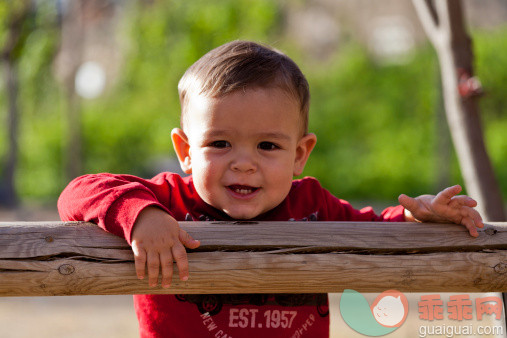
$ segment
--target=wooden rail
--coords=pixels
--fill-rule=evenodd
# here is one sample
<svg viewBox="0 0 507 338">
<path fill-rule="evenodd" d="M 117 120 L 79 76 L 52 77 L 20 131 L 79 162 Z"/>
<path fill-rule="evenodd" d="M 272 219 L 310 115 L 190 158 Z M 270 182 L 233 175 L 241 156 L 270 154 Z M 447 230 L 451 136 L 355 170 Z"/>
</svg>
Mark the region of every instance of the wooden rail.
<svg viewBox="0 0 507 338">
<path fill-rule="evenodd" d="M 274 222 L 266 223 L 244 222 L 182 222 L 181 226 L 202 243 L 199 249 L 189 252 L 190 279 L 186 282 L 179 281 L 176 273 L 171 289 L 150 288 L 147 283 L 136 278 L 131 249 L 124 240 L 107 233 L 91 223 L 36 222 L 0 223 L 0 296 L 26 296 L 163 293 L 285 293 L 341 292 L 347 288 L 362 292 L 379 292 L 394 288 L 403 292 L 507 292 L 507 223 L 489 223 L 477 239 L 470 237 L 463 227 L 449 224 L 310 222 Z"/>
</svg>

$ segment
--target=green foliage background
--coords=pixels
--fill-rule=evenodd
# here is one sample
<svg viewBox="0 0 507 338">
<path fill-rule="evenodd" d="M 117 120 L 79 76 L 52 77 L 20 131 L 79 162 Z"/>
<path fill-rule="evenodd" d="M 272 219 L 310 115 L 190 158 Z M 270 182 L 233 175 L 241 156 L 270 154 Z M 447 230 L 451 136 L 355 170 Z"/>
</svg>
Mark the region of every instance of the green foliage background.
<svg viewBox="0 0 507 338">
<path fill-rule="evenodd" d="M 283 31 L 284 15 L 280 4 L 267 0 L 232 0 L 216 1 L 159 1 L 150 6 L 136 4 L 127 8 L 124 29 L 129 42 L 120 78 L 114 87 L 98 99 L 82 102 L 85 173 L 104 172 L 127 173 L 148 177 L 156 173 L 151 165 L 155 158 L 173 156 L 170 130 L 179 125 L 179 104 L 177 94 L 177 82 L 187 67 L 210 49 L 233 39 L 250 39 L 270 44 L 288 53 L 301 67 L 310 82 L 311 90 L 310 130 L 318 135 L 318 143 L 305 172 L 320 179 L 324 185 L 335 194 L 345 199 L 394 200 L 401 191 L 410 195 L 435 192 L 437 188 L 437 172 L 445 165 L 437 160 L 437 127 L 436 112 L 439 108 L 439 79 L 437 59 L 429 46 L 419 47 L 409 63 L 402 65 L 382 65 L 374 62 L 363 47 L 353 41 L 348 41 L 328 60 L 318 62 L 305 55 Z M 67 182 L 63 174 L 64 104 L 63 90 L 52 74 L 52 62 L 57 46 L 58 28 L 50 22 L 57 16 L 51 5 L 38 10 L 35 28 L 28 39 L 20 59 L 21 154 L 16 184 L 22 198 L 54 201 Z M 480 101 L 487 144 L 504 192 L 507 197 L 507 116 L 506 93 L 507 63 L 507 26 L 493 31 L 472 31 L 476 58 L 476 71 L 487 93 Z M 462 182 L 456 160 L 453 155 L 448 161 L 452 171 L 452 184 Z M 0 84 L 0 119 L 5 120 L 6 113 L 5 88 Z M 6 152 L 6 129 L 0 127 L 0 160 Z M 0 2 L 0 23 L 7 14 Z M 0 44 L 4 42 L 6 27 L 1 27 Z"/>
</svg>

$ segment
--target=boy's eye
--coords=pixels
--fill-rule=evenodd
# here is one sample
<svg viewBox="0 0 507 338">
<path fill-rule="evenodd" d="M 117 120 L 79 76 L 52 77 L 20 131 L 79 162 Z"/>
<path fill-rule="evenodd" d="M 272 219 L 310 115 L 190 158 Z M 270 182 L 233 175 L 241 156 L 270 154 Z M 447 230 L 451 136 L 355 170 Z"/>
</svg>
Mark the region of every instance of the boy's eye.
<svg viewBox="0 0 507 338">
<path fill-rule="evenodd" d="M 210 146 L 216 148 L 225 148 L 230 146 L 230 143 L 228 141 L 220 140 L 219 141 L 215 141 L 210 143 Z"/>
<path fill-rule="evenodd" d="M 276 144 L 269 142 L 260 142 L 258 146 L 259 149 L 264 150 L 272 150 L 279 149 L 279 148 Z"/>
</svg>

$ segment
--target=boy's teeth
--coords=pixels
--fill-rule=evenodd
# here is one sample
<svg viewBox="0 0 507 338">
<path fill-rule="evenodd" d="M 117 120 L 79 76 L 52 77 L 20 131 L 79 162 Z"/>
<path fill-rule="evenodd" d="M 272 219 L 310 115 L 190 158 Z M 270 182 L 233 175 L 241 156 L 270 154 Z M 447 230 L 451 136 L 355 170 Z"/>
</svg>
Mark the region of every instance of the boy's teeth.
<svg viewBox="0 0 507 338">
<path fill-rule="evenodd" d="M 236 193 L 239 194 L 243 195 L 247 195 L 252 193 L 257 190 L 257 188 L 241 185 L 233 185 L 229 186 L 229 190 L 230 189 Z"/>
</svg>

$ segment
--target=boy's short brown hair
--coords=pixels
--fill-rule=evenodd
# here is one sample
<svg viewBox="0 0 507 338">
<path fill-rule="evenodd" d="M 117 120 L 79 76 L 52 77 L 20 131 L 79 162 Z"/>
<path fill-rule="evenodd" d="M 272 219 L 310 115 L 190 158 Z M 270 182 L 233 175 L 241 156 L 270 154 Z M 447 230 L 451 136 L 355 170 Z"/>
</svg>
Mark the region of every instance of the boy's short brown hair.
<svg viewBox="0 0 507 338">
<path fill-rule="evenodd" d="M 298 101 L 300 107 L 303 135 L 308 132 L 309 90 L 308 82 L 296 63 L 284 54 L 267 46 L 248 41 L 232 41 L 210 51 L 193 64 L 185 73 L 178 84 L 179 95 L 182 111 L 181 121 L 183 126 L 189 96 L 193 94 L 199 94 L 211 97 L 220 97 L 238 90 L 244 90 L 248 88 L 263 87 L 275 87 L 284 90 Z"/>
</svg>

